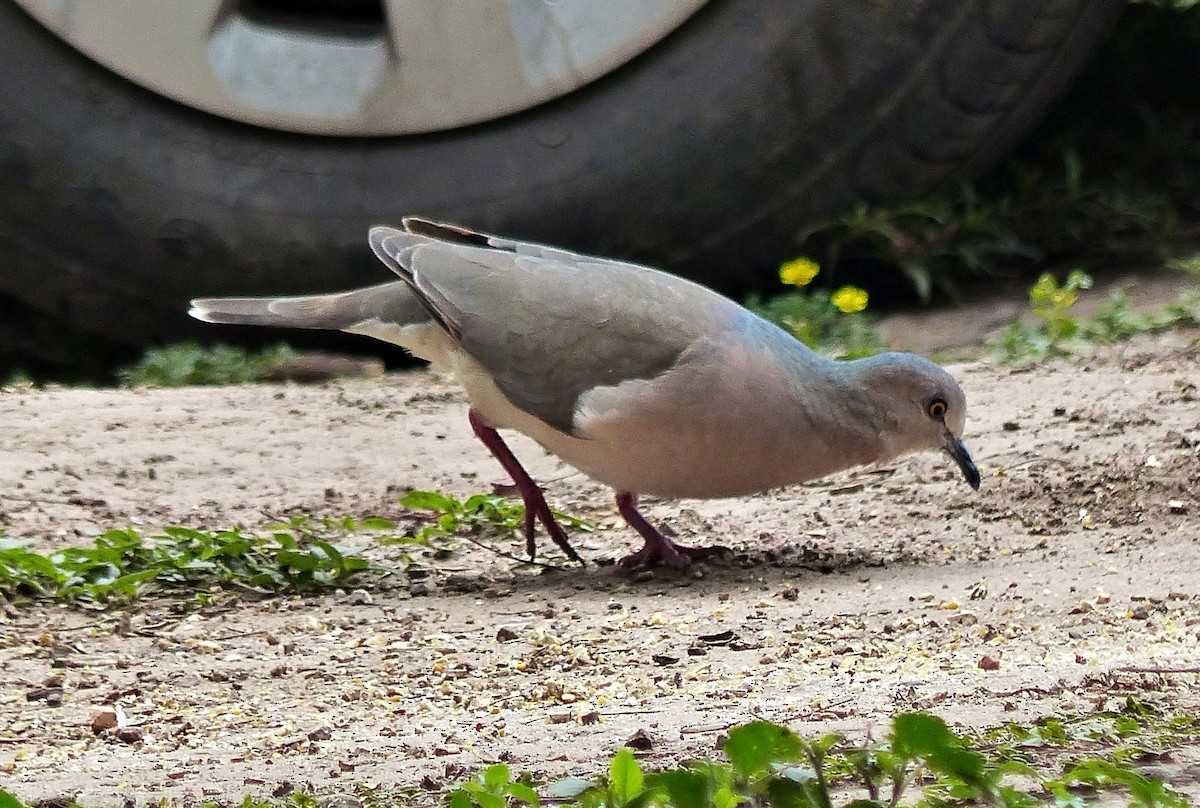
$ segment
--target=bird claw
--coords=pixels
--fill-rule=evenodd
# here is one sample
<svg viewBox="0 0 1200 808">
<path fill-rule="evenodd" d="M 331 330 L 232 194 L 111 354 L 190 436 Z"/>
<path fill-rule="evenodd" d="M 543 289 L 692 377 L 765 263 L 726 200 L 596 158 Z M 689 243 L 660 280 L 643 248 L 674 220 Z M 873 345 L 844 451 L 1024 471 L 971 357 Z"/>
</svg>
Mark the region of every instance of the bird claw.
<svg viewBox="0 0 1200 808">
<path fill-rule="evenodd" d="M 713 557 L 727 555 L 732 552 L 728 547 L 717 545 L 702 547 L 686 547 L 678 545 L 664 537 L 664 543 L 654 543 L 648 542 L 639 550 L 620 559 L 617 564 L 627 569 L 636 570 L 647 570 L 663 565 L 678 569 L 687 569 L 693 562 Z"/>
<path fill-rule="evenodd" d="M 526 515 L 525 520 L 526 549 L 532 561 L 536 554 L 535 520 L 541 521 L 552 541 L 567 555 L 568 559 L 582 565 L 586 563 L 569 543 L 565 530 L 559 525 L 539 488 L 535 488 L 533 493 L 525 498 Z"/>
</svg>

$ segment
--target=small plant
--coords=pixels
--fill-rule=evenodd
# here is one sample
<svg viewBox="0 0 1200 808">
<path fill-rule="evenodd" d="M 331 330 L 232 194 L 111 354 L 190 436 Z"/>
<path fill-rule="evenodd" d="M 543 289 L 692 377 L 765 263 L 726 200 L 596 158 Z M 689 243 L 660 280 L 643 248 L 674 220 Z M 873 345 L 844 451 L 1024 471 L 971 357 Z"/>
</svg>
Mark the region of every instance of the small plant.
<svg viewBox="0 0 1200 808">
<path fill-rule="evenodd" d="M 471 808 L 476 805 L 482 808 L 504 808 L 514 802 L 532 806 L 539 806 L 539 799 L 535 791 L 529 784 L 527 775 L 523 780 L 514 780 L 508 766 L 503 763 L 497 763 L 488 767 L 474 779 L 463 782 L 449 798 L 449 808 Z"/>
<path fill-rule="evenodd" d="M 1079 331 L 1079 321 L 1070 311 L 1077 301 L 1079 292 L 1092 287 L 1092 278 L 1080 270 L 1073 270 L 1061 286 L 1051 273 L 1044 273 L 1028 292 L 1032 312 L 1040 321 L 1032 326 L 1015 321 L 1006 328 L 997 342 L 1004 362 L 1038 361 L 1071 355 L 1075 352 L 1069 343 Z"/>
<path fill-rule="evenodd" d="M 175 345 L 148 350 L 139 362 L 118 372 L 121 383 L 129 387 L 176 387 L 198 385 L 218 385 L 251 382 L 268 377 L 284 363 L 295 356 L 295 351 L 283 343 L 254 353 L 237 347 L 221 345 L 206 348 L 192 342 Z"/>
<path fill-rule="evenodd" d="M 214 586 L 233 584 L 266 593 L 313 590 L 343 585 L 346 580 L 369 567 L 367 560 L 336 546 L 315 531 L 284 524 L 269 526 L 262 535 L 241 530 L 205 531 L 173 526 L 148 539 L 132 528 L 107 531 L 95 538 L 91 547 L 69 547 L 42 555 L 10 540 L 0 539 L 0 596 L 10 600 L 25 597 L 97 603 L 134 599 L 155 588 L 202 592 Z M 375 528 L 383 527 L 382 520 L 368 523 Z"/>
<path fill-rule="evenodd" d="M 843 286 L 832 292 L 807 288 L 820 271 L 819 265 L 810 259 L 801 257 L 783 264 L 779 273 L 780 280 L 795 290 L 764 301 L 755 295 L 747 301 L 747 306 L 765 318 L 787 329 L 808 346 L 834 358 L 849 359 L 867 356 L 885 349 L 884 341 L 866 313 L 869 297 L 865 290 L 852 286 Z"/>
<path fill-rule="evenodd" d="M 1200 0 L 1128 0 L 1132 4 L 1142 4 L 1168 10 L 1181 12 L 1186 11 L 1200 4 Z"/>
<path fill-rule="evenodd" d="M 1165 784 L 1132 771 L 1127 764 L 1099 759 L 1074 761 L 1061 776 L 1044 777 L 1024 762 L 1001 758 L 976 750 L 967 739 L 951 731 L 941 719 L 921 712 L 896 715 L 887 741 L 866 747 L 852 747 L 836 733 L 810 741 L 773 722 L 757 721 L 731 729 L 722 747 L 728 762 L 696 760 L 681 768 L 645 773 L 631 750 L 623 747 L 613 756 L 606 776 L 593 781 L 571 776 L 549 786 L 552 801 L 586 808 L 667 808 L 731 808 L 744 805 L 795 808 L 897 808 L 903 804 L 926 808 L 974 804 L 1020 808 L 1044 805 L 1044 796 L 1052 796 L 1061 807 L 1083 804 L 1073 792 L 1081 788 L 1098 790 L 1125 789 L 1131 804 L 1148 808 L 1186 808 L 1187 800 Z M 504 808 L 516 802 L 537 806 L 537 795 L 528 779 L 514 780 L 507 768 L 493 768 L 449 793 L 450 808 Z M 1037 784 L 1034 791 L 1020 790 L 1008 782 L 1015 775 Z M 914 785 L 918 787 L 911 802 L 903 801 Z M 506 789 L 515 782 L 522 786 L 518 794 Z"/>
<path fill-rule="evenodd" d="M 32 377 L 23 370 L 19 368 L 8 372 L 7 378 L 0 384 L 0 388 L 17 389 L 30 389 L 36 386 L 36 383 Z"/>
<path fill-rule="evenodd" d="M 382 544 L 429 544 L 435 538 L 488 533 L 507 537 L 523 526 L 525 519 L 525 505 L 506 497 L 493 494 L 474 494 L 463 500 L 440 492 L 413 490 L 401 497 L 398 504 L 411 510 L 431 512 L 436 515 L 435 520 L 412 533 L 383 539 Z M 585 532 L 593 530 L 592 526 L 581 518 L 556 510 L 551 510 L 556 519 L 565 527 Z"/>
<path fill-rule="evenodd" d="M 0 533 L 0 599 L 31 598 L 100 604 L 131 600 L 153 591 L 195 592 L 202 601 L 210 588 L 229 585 L 252 589 L 266 594 L 319 590 L 339 586 L 371 567 L 367 559 L 334 543 L 350 535 L 363 532 L 375 534 L 380 545 L 431 545 L 436 538 L 494 533 L 507 536 L 524 524 L 524 506 L 498 495 L 476 494 L 463 500 L 433 491 L 411 491 L 399 501 L 405 508 L 436 513 L 436 520 L 411 533 L 400 534 L 394 521 L 377 517 L 328 519 L 298 516 L 251 531 L 240 528 L 210 531 L 174 526 L 148 538 L 133 528 L 108 530 L 95 538 L 91 546 L 69 547 L 47 553 L 36 552 Z M 579 517 L 554 511 L 562 525 L 588 532 L 593 528 Z M 416 562 L 406 554 L 401 560 L 407 570 Z"/>
<path fill-rule="evenodd" d="M 1181 324 L 1200 324 L 1200 293 L 1183 292 L 1177 300 L 1156 312 L 1139 313 L 1132 310 L 1127 292 L 1115 289 L 1104 304 L 1089 318 L 1078 317 L 1073 311 L 1080 292 L 1091 287 L 1092 278 L 1080 270 L 1073 270 L 1061 286 L 1049 272 L 1042 275 L 1029 291 L 1031 309 L 1039 322 L 1028 324 L 1019 321 L 1009 324 L 990 345 L 1001 363 L 1021 365 L 1081 354 L 1093 346 L 1114 344 L 1138 334 L 1159 332 Z"/>
</svg>

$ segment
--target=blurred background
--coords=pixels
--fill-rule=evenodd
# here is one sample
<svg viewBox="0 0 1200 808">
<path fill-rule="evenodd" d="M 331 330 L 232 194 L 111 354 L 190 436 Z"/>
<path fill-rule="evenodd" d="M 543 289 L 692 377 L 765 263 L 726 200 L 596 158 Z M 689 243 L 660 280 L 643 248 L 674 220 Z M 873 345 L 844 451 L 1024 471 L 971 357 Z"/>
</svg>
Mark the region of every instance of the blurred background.
<svg viewBox="0 0 1200 808">
<path fill-rule="evenodd" d="M 1192 254 L 1200 179 L 1196 56 L 1200 16 L 1190 0 L 1132 3 L 1122 0 L 658 0 L 554 0 L 483 0 L 470 4 L 404 0 L 0 0 L 0 377 L 105 382 L 148 349 L 195 340 L 253 346 L 280 334 L 213 328 L 186 318 L 189 297 L 329 291 L 387 280 L 365 243 L 366 228 L 413 214 L 670 269 L 752 303 L 819 342 L 808 314 L 772 302 L 795 287 L 845 315 L 939 305 L 1027 288 L 1047 268 L 1067 290 L 1069 269 L 1153 268 Z M 328 335 L 288 334 L 295 344 L 380 354 L 387 346 Z M 816 269 L 809 274 L 780 271 L 799 258 Z"/>
</svg>

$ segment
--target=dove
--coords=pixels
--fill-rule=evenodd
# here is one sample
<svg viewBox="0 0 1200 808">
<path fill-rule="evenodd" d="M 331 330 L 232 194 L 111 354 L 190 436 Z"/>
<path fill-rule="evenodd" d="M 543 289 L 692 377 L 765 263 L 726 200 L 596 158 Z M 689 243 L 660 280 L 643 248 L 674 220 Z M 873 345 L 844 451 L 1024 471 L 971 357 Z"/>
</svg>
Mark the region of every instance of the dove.
<svg viewBox="0 0 1200 808">
<path fill-rule="evenodd" d="M 694 282 L 649 267 L 491 235 L 416 217 L 405 217 L 400 228 L 377 226 L 369 229 L 369 247 L 400 280 L 332 294 L 279 297 L 202 298 L 191 301 L 190 316 L 211 323 L 339 330 L 393 343 L 455 377 L 467 393 L 469 426 L 509 475 L 525 504 L 525 550 L 534 558 L 538 523 L 571 560 L 582 562 L 538 487 L 497 430 L 519 431 L 574 468 L 613 489 L 619 514 L 643 539 L 641 548 L 619 559 L 624 568 L 686 567 L 693 561 L 729 551 L 724 546 L 684 547 L 662 533 L 638 509 L 639 495 L 671 499 L 740 497 L 808 481 L 848 468 L 888 461 L 911 452 L 933 450 L 948 453 L 971 488 L 979 489 L 981 475 L 962 439 L 966 416 L 966 395 L 948 371 L 918 355 L 893 352 L 847 361 L 833 361 L 732 300 Z"/>
</svg>

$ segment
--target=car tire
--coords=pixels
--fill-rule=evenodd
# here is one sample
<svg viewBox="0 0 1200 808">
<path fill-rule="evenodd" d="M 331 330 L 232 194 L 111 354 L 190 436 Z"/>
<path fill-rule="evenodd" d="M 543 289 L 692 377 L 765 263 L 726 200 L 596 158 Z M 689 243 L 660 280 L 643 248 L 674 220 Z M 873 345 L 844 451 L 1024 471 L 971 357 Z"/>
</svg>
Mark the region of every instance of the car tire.
<svg viewBox="0 0 1200 808">
<path fill-rule="evenodd" d="M 373 138 L 306 137 L 224 120 L 157 96 L 100 67 L 48 32 L 9 0 L 0 4 L 0 262 L 0 292 L 77 330 L 129 346 L 168 342 L 202 333 L 184 314 L 191 296 L 330 290 L 387 280 L 364 243 L 367 226 L 418 213 L 484 230 L 657 264 L 735 294 L 759 284 L 795 246 L 795 234 L 805 223 L 846 210 L 856 202 L 887 203 L 907 199 L 984 169 L 1011 148 L 1063 90 L 1119 14 L 1125 0 L 774 0 L 713 0 L 645 54 L 565 97 L 501 119 L 434 134 Z"/>
</svg>

